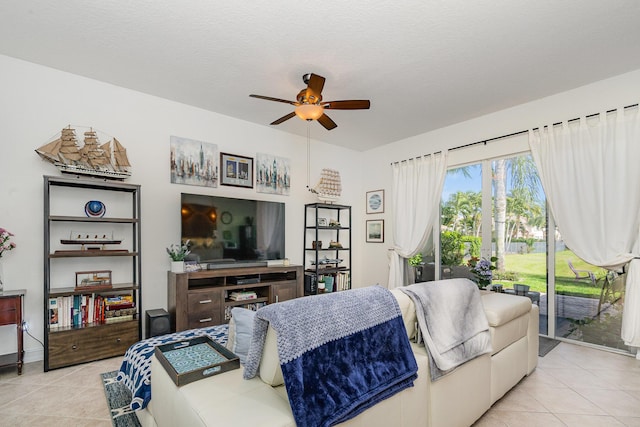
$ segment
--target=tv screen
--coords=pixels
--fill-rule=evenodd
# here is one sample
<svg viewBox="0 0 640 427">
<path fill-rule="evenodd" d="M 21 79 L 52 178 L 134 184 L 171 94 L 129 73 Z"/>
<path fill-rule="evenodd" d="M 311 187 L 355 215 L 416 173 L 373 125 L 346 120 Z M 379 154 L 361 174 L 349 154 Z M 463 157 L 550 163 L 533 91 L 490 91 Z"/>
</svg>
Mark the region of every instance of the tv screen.
<svg viewBox="0 0 640 427">
<path fill-rule="evenodd" d="M 181 193 L 181 234 L 182 242 L 190 241 L 189 245 L 191 252 L 187 258 L 201 263 L 255 261 L 285 259 L 285 203 Z"/>
</svg>

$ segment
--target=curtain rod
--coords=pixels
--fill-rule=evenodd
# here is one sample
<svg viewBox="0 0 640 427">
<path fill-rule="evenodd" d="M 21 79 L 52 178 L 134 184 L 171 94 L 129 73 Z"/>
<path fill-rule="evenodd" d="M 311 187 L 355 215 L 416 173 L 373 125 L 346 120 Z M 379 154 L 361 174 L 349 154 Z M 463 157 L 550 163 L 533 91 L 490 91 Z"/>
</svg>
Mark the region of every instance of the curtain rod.
<svg viewBox="0 0 640 427">
<path fill-rule="evenodd" d="M 474 142 L 455 147 L 448 149 L 448 151 L 453 151 L 481 144 L 485 145 L 490 142 L 500 139 L 506 138 L 523 134 L 528 132 L 528 130 L 523 130 L 508 134 L 484 140 Z M 391 165 L 407 161 L 413 160 L 415 158 L 409 158 L 401 161 L 391 162 Z M 634 104 L 623 107 L 623 109 L 638 107 L 639 105 L 638 103 Z M 594 117 L 601 113 L 594 113 L 585 116 L 585 118 L 589 118 Z M 611 113 L 616 111 L 618 109 L 610 109 L 604 113 Z M 572 119 L 566 121 L 568 122 L 573 122 L 581 119 L 579 118 Z M 556 122 L 551 125 L 556 126 L 561 124 L 564 122 Z M 537 130 L 540 128 L 537 127 L 532 130 Z M 423 157 L 428 155 L 418 156 L 419 157 Z M 439 151 L 433 154 L 441 153 Z"/>
</svg>

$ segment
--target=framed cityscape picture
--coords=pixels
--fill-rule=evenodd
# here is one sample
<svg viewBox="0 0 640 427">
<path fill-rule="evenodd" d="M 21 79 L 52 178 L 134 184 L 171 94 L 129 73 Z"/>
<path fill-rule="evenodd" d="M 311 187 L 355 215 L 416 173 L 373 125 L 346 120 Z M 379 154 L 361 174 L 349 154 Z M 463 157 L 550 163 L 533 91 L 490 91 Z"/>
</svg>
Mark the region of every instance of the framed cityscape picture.
<svg viewBox="0 0 640 427">
<path fill-rule="evenodd" d="M 374 191 L 370 191 L 366 193 L 366 213 L 369 214 L 384 213 L 384 190 L 376 190 Z"/>
<path fill-rule="evenodd" d="M 384 220 L 366 220 L 366 242 L 373 243 L 384 243 Z"/>
<path fill-rule="evenodd" d="M 290 195 L 291 179 L 291 172 L 290 174 L 291 164 L 290 159 L 263 153 L 256 153 L 256 191 L 260 193 L 266 193 L 284 195 Z"/>
<path fill-rule="evenodd" d="M 170 136 L 170 161 L 171 183 L 211 187 L 218 187 L 218 146 L 215 144 L 174 136 Z"/>
<path fill-rule="evenodd" d="M 225 153 L 220 153 L 221 175 L 221 184 L 224 185 L 251 188 L 253 188 L 253 158 Z"/>
</svg>

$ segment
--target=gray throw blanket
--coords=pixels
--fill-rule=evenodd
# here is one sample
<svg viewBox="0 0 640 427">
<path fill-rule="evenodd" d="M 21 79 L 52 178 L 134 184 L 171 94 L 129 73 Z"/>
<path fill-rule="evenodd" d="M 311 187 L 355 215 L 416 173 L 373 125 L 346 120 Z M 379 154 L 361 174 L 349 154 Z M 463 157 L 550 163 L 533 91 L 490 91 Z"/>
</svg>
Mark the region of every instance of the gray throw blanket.
<svg viewBox="0 0 640 427">
<path fill-rule="evenodd" d="M 457 367 L 474 358 L 492 351 L 490 337 L 489 326 L 477 286 L 468 279 L 451 279 L 414 284 L 399 289 L 412 298 L 416 307 L 416 314 L 429 356 L 431 379 L 436 380 Z"/>
</svg>

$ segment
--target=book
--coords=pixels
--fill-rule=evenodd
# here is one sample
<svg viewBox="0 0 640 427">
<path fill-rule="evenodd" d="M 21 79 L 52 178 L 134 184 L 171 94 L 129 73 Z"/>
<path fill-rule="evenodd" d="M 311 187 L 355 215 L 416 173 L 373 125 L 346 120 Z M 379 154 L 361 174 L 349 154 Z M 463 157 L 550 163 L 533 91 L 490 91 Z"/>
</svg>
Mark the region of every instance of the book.
<svg viewBox="0 0 640 427">
<path fill-rule="evenodd" d="M 106 318 L 104 322 L 105 324 L 109 324 L 114 323 L 126 321 L 133 320 L 134 316 L 135 315 L 125 315 L 123 316 L 118 316 Z"/>
<path fill-rule="evenodd" d="M 49 325 L 53 327 L 57 327 L 59 323 L 59 315 L 58 302 L 58 298 L 50 298 L 49 301 Z"/>
</svg>

